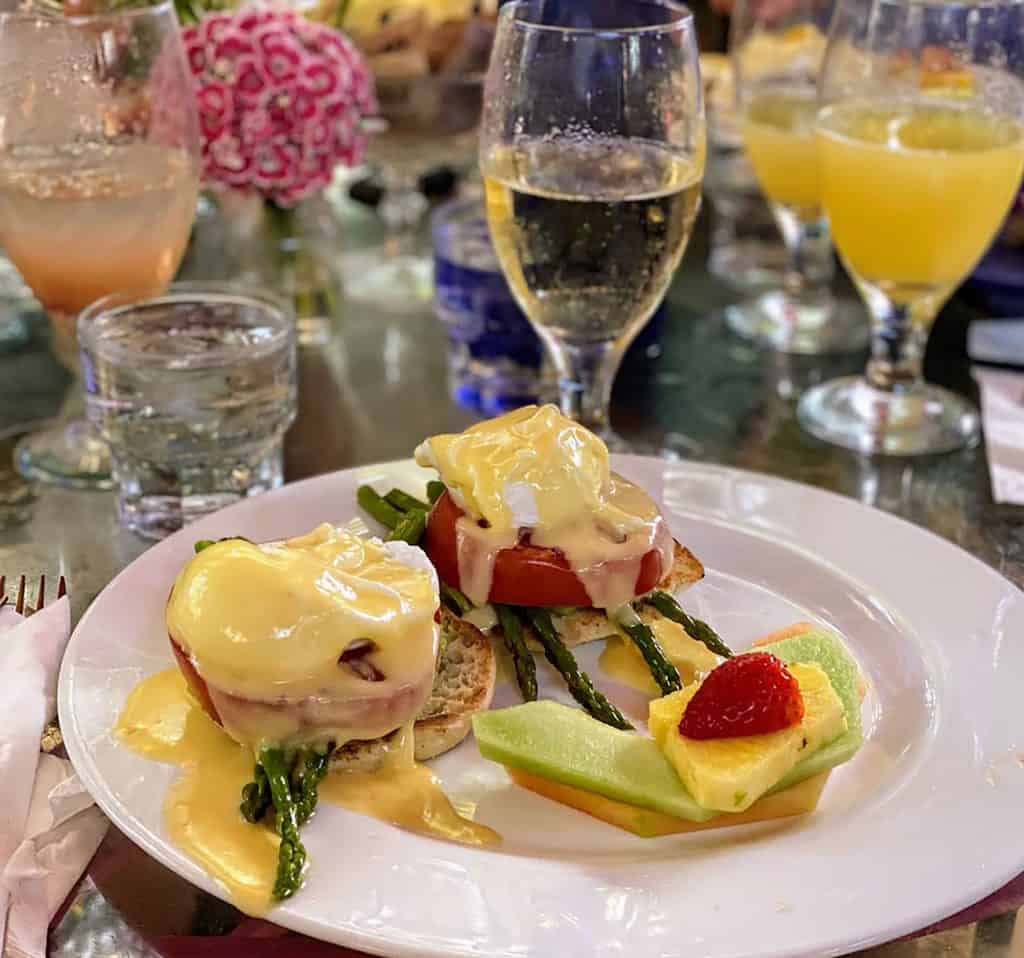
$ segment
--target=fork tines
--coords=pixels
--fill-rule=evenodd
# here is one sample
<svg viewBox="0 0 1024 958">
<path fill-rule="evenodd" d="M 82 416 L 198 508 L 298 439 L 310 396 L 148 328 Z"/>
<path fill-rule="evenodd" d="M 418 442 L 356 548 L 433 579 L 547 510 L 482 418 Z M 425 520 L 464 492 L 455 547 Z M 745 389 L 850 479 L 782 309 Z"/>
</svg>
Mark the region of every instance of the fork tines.
<svg viewBox="0 0 1024 958">
<path fill-rule="evenodd" d="M 42 609 L 45 603 L 46 578 L 44 574 L 40 574 L 35 604 L 30 606 L 25 602 L 27 579 L 25 575 L 19 576 L 18 587 L 14 607 L 16 612 L 28 616 Z M 0 574 L 0 609 L 8 604 L 11 599 L 6 593 L 6 577 Z M 65 578 L 62 574 L 58 579 L 57 598 L 63 597 L 67 591 Z"/>
</svg>

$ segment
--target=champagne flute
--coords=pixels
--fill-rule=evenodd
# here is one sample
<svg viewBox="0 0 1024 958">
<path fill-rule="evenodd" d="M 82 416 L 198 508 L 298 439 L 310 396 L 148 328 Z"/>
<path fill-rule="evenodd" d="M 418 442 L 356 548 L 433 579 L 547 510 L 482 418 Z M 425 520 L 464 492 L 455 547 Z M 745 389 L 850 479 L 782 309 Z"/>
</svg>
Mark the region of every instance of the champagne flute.
<svg viewBox="0 0 1024 958">
<path fill-rule="evenodd" d="M 868 338 L 868 322 L 859 302 L 834 298 L 831 289 L 835 266 L 828 221 L 822 207 L 814 125 L 817 108 L 817 80 L 826 44 L 826 34 L 834 0 L 738 0 L 731 22 L 730 43 L 743 143 L 759 184 L 770 205 L 787 250 L 789 262 L 781 288 L 769 290 L 726 311 L 727 322 L 737 334 L 790 353 L 815 354 L 862 349 Z"/>
<path fill-rule="evenodd" d="M 186 246 L 195 212 L 199 177 L 199 144 L 195 100 L 172 2 L 68 17 L 47 6 L 0 14 L 0 62 L 4 63 L 0 97 L 0 243 L 50 316 L 56 355 L 75 375 L 79 372 L 74 323 L 79 312 L 98 298 L 126 289 L 149 295 L 160 292 L 173 277 Z M 75 383 L 58 424 L 26 437 L 15 450 L 18 469 L 28 477 L 79 488 L 110 487 L 107 449 L 83 419 L 71 419 L 69 406 L 80 402 L 80 387 Z"/>
<path fill-rule="evenodd" d="M 947 452 L 977 439 L 979 418 L 972 403 L 923 380 L 922 361 L 927 337 L 937 312 L 986 251 L 1017 193 L 1024 164 L 1024 8 L 1018 0 L 948 0 L 942 3 L 914 0 L 839 0 L 821 78 L 821 109 L 816 120 L 823 196 L 839 252 L 872 316 L 871 356 L 865 375 L 825 383 L 804 395 L 797 411 L 804 427 L 817 437 L 860 452 L 905 455 Z"/>
<path fill-rule="evenodd" d="M 705 152 L 705 121 L 693 20 L 687 8 L 670 0 L 610 0 L 587 7 L 571 0 L 521 0 L 502 6 L 485 91 L 480 153 L 489 225 L 500 264 L 522 309 L 548 349 L 558 374 L 561 409 L 620 449 L 625 445 L 610 429 L 608 411 L 612 383 L 625 350 L 656 310 L 684 253 L 700 201 Z"/>
</svg>

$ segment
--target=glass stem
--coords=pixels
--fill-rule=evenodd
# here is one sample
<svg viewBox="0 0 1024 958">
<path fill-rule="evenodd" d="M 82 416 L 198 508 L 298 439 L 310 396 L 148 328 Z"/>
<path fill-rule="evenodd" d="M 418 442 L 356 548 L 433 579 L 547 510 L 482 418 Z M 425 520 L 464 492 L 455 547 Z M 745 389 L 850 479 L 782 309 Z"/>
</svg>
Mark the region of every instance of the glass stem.
<svg viewBox="0 0 1024 958">
<path fill-rule="evenodd" d="M 784 283 L 785 290 L 795 298 L 823 298 L 828 296 L 834 273 L 835 267 L 828 221 L 823 217 L 816 220 L 802 219 L 788 209 L 776 209 L 776 216 L 789 257 Z"/>
<path fill-rule="evenodd" d="M 922 316 L 915 316 L 910 307 L 893 304 L 878 293 L 877 297 L 868 297 L 873 319 L 871 341 L 871 355 L 866 372 L 866 379 L 874 388 L 888 392 L 906 392 L 920 387 L 923 382 L 923 358 L 930 322 L 921 322 Z"/>
<path fill-rule="evenodd" d="M 386 248 L 389 254 L 394 256 L 411 255 L 416 249 L 417 233 L 429 204 L 420 191 L 417 178 L 413 175 L 402 172 L 386 170 L 384 175 L 385 193 L 378 208 L 378 213 L 386 229 Z"/>
<path fill-rule="evenodd" d="M 602 342 L 579 344 L 558 343 L 549 345 L 559 378 L 559 404 L 563 413 L 591 430 L 600 434 L 610 429 L 609 410 L 612 386 L 624 352 L 624 343 L 616 339 Z"/>
</svg>

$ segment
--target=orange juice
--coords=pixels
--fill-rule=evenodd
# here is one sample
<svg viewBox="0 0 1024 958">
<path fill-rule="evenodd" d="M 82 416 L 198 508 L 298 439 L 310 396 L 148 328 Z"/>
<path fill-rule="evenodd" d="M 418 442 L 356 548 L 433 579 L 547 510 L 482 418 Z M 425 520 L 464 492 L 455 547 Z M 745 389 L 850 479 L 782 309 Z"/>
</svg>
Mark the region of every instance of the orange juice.
<svg viewBox="0 0 1024 958">
<path fill-rule="evenodd" d="M 759 94 L 751 100 L 744 114 L 743 129 L 744 144 L 760 186 L 768 199 L 793 211 L 802 219 L 813 220 L 821 216 L 820 183 L 814 130 L 817 110 L 816 95 L 813 90 L 799 89 L 767 92 Z"/>
<path fill-rule="evenodd" d="M 1019 123 L 975 107 L 919 101 L 883 105 L 852 101 L 823 110 L 818 129 L 823 198 L 835 244 L 856 279 L 881 289 L 894 302 L 906 306 L 925 299 L 939 304 L 968 274 L 992 240 L 1019 186 L 1024 165 L 1024 140 Z"/>
</svg>

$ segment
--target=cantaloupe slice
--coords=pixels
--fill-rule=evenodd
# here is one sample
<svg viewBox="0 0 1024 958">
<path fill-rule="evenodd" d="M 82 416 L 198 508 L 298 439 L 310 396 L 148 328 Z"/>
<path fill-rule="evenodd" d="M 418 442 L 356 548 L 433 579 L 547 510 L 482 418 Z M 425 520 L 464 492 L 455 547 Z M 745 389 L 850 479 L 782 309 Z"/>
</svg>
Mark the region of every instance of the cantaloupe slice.
<svg viewBox="0 0 1024 958">
<path fill-rule="evenodd" d="M 764 796 L 743 813 L 725 813 L 705 822 L 695 822 L 621 802 L 578 788 L 566 785 L 511 767 L 506 767 L 509 776 L 518 785 L 544 797 L 583 812 L 606 823 L 646 838 L 747 824 L 807 814 L 815 810 L 830 773 L 826 771 L 778 793 Z"/>
</svg>

